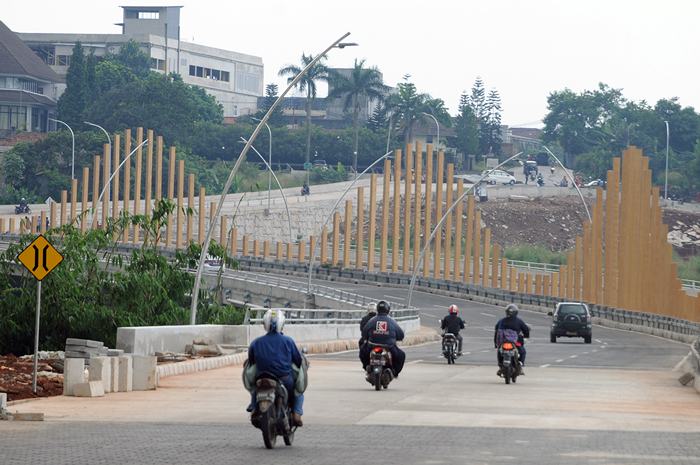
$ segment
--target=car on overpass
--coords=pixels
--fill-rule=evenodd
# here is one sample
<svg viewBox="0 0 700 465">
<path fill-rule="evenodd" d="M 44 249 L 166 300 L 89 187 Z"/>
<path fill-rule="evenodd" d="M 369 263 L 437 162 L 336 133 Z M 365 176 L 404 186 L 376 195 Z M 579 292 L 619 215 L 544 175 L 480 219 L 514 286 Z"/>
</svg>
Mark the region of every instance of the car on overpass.
<svg viewBox="0 0 700 465">
<path fill-rule="evenodd" d="M 500 184 L 505 184 L 514 185 L 516 181 L 514 176 L 505 171 L 501 170 L 486 170 L 482 172 L 482 176 L 486 175 L 483 181 L 491 185 Z"/>
</svg>

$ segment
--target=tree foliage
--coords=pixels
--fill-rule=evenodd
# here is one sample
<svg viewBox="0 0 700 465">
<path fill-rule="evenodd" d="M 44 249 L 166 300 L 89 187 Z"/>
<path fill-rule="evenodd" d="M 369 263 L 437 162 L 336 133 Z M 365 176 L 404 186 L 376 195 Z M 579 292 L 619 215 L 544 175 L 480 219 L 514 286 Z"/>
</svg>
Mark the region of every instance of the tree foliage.
<svg viewBox="0 0 700 465">
<path fill-rule="evenodd" d="M 408 82 L 410 75 L 405 75 L 403 83 L 398 83 L 398 93 L 390 95 L 387 99 L 387 108 L 393 115 L 393 119 L 399 131 L 401 131 L 404 143 L 407 143 L 413 139 L 412 134 L 415 123 L 419 121 L 425 123 L 426 118 L 423 113 L 430 109 L 426 104 L 431 97 L 427 94 L 418 92 L 414 83 Z"/>
<path fill-rule="evenodd" d="M 61 120 L 67 124 L 72 128 L 76 128 L 84 121 L 82 118 L 85 110 L 90 102 L 88 74 L 84 49 L 80 41 L 77 41 L 72 52 L 70 64 L 66 76 L 66 89 L 61 95 L 58 101 L 58 108 Z"/>
<path fill-rule="evenodd" d="M 457 135 L 456 140 L 456 147 L 458 151 L 465 155 L 476 155 L 479 149 L 479 135 L 477 125 L 476 117 L 472 108 L 469 103 L 469 97 L 465 92 L 460 96 L 459 113 L 455 119 L 454 128 Z"/>
</svg>

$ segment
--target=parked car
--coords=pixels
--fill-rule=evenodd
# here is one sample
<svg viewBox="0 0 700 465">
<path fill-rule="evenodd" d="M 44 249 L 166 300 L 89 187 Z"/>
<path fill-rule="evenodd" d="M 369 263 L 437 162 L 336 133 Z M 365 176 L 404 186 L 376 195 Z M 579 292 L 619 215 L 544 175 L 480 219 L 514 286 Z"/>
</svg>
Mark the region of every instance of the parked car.
<svg viewBox="0 0 700 465">
<path fill-rule="evenodd" d="M 328 166 L 325 160 L 315 160 L 314 163 L 314 167 L 318 167 L 322 170 L 324 170 L 324 171 L 328 169 Z"/>
<path fill-rule="evenodd" d="M 597 179 L 584 184 L 584 187 L 590 188 L 599 187 L 605 187 L 605 181 L 598 179 Z"/>
<path fill-rule="evenodd" d="M 550 332 L 550 343 L 556 343 L 558 337 L 583 337 L 585 343 L 591 343 L 592 337 L 591 315 L 586 304 L 579 302 L 559 302 L 554 312 L 548 312 L 547 316 L 552 316 L 552 320 Z"/>
<path fill-rule="evenodd" d="M 507 172 L 502 170 L 493 170 L 484 178 L 484 182 L 486 182 L 492 185 L 499 184 L 504 184 L 515 185 L 515 178 Z M 490 170 L 486 170 L 482 172 L 482 176 L 488 172 Z"/>
</svg>

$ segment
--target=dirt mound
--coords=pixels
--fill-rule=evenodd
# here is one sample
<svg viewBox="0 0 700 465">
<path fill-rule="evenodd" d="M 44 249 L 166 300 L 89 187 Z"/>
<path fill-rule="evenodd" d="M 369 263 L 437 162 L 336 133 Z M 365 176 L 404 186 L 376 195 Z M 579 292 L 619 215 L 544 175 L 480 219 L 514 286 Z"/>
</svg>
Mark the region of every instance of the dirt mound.
<svg viewBox="0 0 700 465">
<path fill-rule="evenodd" d="M 11 401 L 41 397 L 49 397 L 63 394 L 63 375 L 54 366 L 62 370 L 62 360 L 50 359 L 39 360 L 38 365 L 37 388 L 36 394 L 32 391 L 33 377 L 33 357 L 17 357 L 11 354 L 6 356 L 0 356 L 0 393 L 7 393 L 7 400 Z"/>
</svg>

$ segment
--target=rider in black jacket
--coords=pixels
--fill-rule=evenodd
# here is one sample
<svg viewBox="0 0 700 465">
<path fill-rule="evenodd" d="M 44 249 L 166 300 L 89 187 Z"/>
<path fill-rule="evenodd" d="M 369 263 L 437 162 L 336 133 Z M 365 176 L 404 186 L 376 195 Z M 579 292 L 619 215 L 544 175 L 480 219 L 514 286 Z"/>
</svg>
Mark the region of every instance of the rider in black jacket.
<svg viewBox="0 0 700 465">
<path fill-rule="evenodd" d="M 458 309 L 457 305 L 452 304 L 449 308 L 449 314 L 442 320 L 441 327 L 446 333 L 453 333 L 458 341 L 458 355 L 462 355 L 463 337 L 459 333 L 460 329 L 465 329 L 464 320 L 458 317 Z"/>
<path fill-rule="evenodd" d="M 373 318 L 377 315 L 377 305 L 375 302 L 371 302 L 367 308 L 368 313 L 362 319 L 360 323 L 360 333 L 364 329 L 365 325 Z M 361 347 L 365 340 L 361 335 L 359 342 L 359 347 Z"/>
<path fill-rule="evenodd" d="M 362 336 L 367 342 L 360 347 L 359 356 L 362 362 L 364 370 L 369 364 L 370 352 L 372 344 L 380 345 L 386 348 L 392 355 L 392 367 L 397 378 L 403 367 L 405 360 L 405 353 L 395 345 L 396 343 L 404 339 L 404 333 L 400 326 L 389 316 L 390 308 L 389 304 L 385 301 L 380 301 L 377 305 L 377 309 L 378 315 L 370 320 L 365 326 L 362 331 Z"/>
<path fill-rule="evenodd" d="M 525 374 L 522 371 L 522 367 L 525 363 L 526 351 L 524 345 L 524 338 L 529 338 L 529 329 L 527 325 L 524 321 L 517 317 L 518 313 L 518 307 L 514 304 L 510 304 L 506 306 L 506 317 L 502 319 L 495 325 L 494 342 L 494 346 L 497 348 L 496 338 L 499 330 L 504 330 L 509 329 L 518 333 L 518 348 L 521 367 L 521 374 Z M 502 356 L 498 350 L 497 352 L 497 356 L 499 367 L 503 364 Z"/>
</svg>

